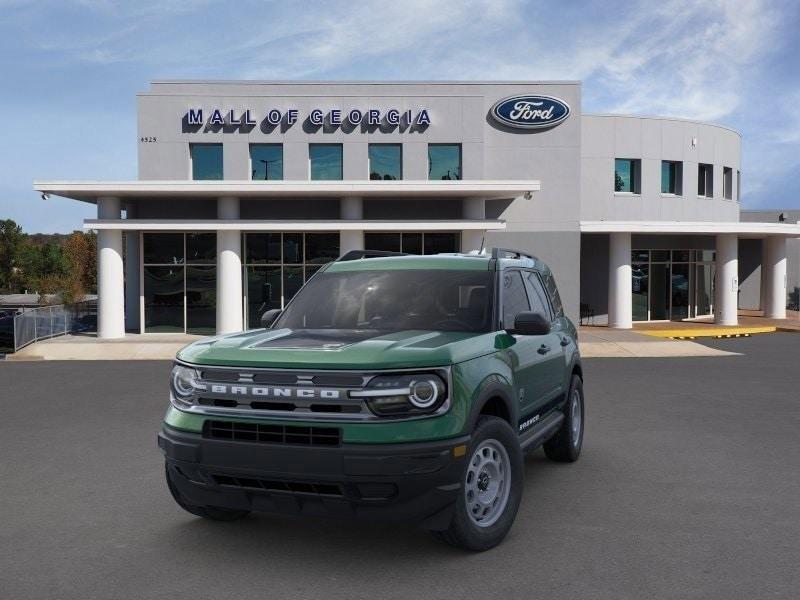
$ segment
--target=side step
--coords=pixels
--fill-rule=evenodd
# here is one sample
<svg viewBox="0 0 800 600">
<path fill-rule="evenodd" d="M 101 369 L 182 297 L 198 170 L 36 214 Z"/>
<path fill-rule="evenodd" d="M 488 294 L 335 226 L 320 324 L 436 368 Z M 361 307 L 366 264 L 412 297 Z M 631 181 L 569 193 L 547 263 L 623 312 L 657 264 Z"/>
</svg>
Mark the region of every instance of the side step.
<svg viewBox="0 0 800 600">
<path fill-rule="evenodd" d="M 557 432 L 565 417 L 561 411 L 555 411 L 543 418 L 542 421 L 520 436 L 520 446 L 524 452 L 532 451 L 541 445 Z"/>
</svg>

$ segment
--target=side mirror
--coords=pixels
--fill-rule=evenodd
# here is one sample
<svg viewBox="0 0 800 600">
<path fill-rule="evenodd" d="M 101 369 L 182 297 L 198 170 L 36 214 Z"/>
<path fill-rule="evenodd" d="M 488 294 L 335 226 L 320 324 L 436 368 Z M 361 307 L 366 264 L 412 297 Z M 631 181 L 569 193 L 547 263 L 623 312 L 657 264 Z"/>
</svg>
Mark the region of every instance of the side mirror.
<svg viewBox="0 0 800 600">
<path fill-rule="evenodd" d="M 282 311 L 279 309 L 271 309 L 263 313 L 260 320 L 262 328 L 270 328 L 280 315 Z"/>
<path fill-rule="evenodd" d="M 551 328 L 550 322 L 543 314 L 535 312 L 525 311 L 517 314 L 515 320 L 514 326 L 512 330 L 507 330 L 510 334 L 529 335 L 545 335 L 549 333 Z"/>
</svg>

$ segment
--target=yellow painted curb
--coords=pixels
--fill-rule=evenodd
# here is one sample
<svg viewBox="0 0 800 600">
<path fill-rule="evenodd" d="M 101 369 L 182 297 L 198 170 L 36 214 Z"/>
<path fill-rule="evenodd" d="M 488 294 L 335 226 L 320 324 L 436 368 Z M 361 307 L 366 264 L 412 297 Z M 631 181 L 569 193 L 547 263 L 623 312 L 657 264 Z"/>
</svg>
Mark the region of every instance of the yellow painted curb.
<svg viewBox="0 0 800 600">
<path fill-rule="evenodd" d="M 692 339 L 700 337 L 740 337 L 763 333 L 772 333 L 779 329 L 773 326 L 764 326 L 762 327 L 705 327 L 673 329 L 643 330 L 634 330 L 638 333 L 655 337 L 663 338 L 684 339 Z"/>
</svg>

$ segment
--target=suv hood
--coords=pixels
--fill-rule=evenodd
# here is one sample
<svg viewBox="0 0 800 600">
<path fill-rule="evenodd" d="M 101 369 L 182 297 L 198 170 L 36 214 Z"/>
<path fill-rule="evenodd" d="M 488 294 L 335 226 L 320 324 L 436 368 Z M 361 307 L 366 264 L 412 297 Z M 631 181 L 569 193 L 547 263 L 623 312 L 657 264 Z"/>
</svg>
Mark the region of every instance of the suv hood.
<svg viewBox="0 0 800 600">
<path fill-rule="evenodd" d="M 494 352 L 497 333 L 444 332 L 412 330 L 389 333 L 373 330 L 289 329 L 259 330 L 201 340 L 182 349 L 178 354 L 178 359 L 190 363 L 209 365 L 323 369 L 376 369 L 445 366 Z"/>
</svg>

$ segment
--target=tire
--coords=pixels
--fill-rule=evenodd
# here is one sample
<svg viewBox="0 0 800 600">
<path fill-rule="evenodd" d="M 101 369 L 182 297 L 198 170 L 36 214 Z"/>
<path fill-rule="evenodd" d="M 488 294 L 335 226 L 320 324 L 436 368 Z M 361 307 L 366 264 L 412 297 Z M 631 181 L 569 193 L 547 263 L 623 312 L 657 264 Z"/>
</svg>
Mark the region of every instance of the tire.
<svg viewBox="0 0 800 600">
<path fill-rule="evenodd" d="M 165 464 L 165 474 L 168 487 L 173 498 L 178 505 L 186 511 L 194 515 L 208 519 L 218 521 L 234 521 L 242 518 L 248 515 L 250 511 L 208 506 L 201 506 L 192 504 L 186 501 L 177 488 L 172 478 L 172 474 L 168 465 Z"/>
<path fill-rule="evenodd" d="M 562 462 L 574 462 L 579 458 L 582 446 L 584 430 L 584 396 L 582 380 L 578 375 L 573 374 L 566 404 L 564 408 L 565 419 L 556 434 L 542 445 L 546 456 L 553 461 Z"/>
<path fill-rule="evenodd" d="M 507 422 L 497 417 L 485 416 L 479 419 L 472 436 L 462 477 L 463 486 L 456 503 L 453 519 L 448 529 L 444 531 L 432 532 L 436 538 L 454 546 L 471 551 L 485 551 L 499 544 L 507 535 L 515 519 L 522 496 L 523 478 L 523 459 L 517 435 Z M 488 513 L 482 499 L 490 502 Z"/>
</svg>

